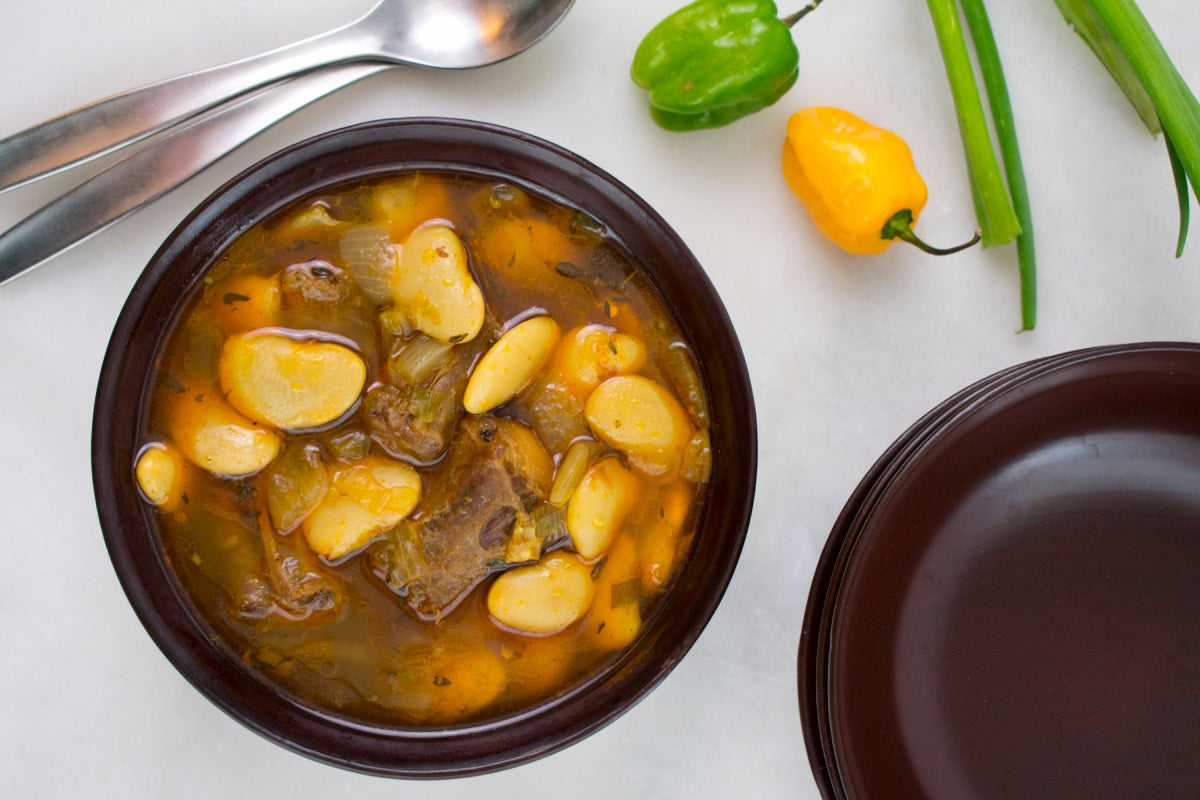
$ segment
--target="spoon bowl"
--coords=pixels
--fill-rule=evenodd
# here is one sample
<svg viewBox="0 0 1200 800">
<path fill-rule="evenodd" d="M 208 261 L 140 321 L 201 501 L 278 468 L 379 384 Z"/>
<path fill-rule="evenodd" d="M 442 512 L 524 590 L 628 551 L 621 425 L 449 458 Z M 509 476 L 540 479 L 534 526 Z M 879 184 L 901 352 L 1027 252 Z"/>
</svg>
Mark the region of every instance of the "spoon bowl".
<svg viewBox="0 0 1200 800">
<path fill-rule="evenodd" d="M 352 26 L 378 38 L 376 59 L 442 69 L 459 69 L 480 67 L 503 61 L 524 51 L 544 37 L 567 12 L 574 0 L 450 0 L 436 4 L 416 2 L 412 0 L 383 0 Z"/>
</svg>

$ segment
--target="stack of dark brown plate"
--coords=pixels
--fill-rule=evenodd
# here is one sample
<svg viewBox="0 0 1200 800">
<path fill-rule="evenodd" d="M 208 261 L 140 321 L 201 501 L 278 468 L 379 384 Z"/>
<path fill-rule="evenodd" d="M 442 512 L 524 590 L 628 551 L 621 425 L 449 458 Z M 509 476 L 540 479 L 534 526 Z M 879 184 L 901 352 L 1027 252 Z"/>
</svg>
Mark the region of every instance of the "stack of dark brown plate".
<svg viewBox="0 0 1200 800">
<path fill-rule="evenodd" d="M 866 474 L 837 520 L 817 568 L 807 605 L 799 659 L 800 702 L 809 758 L 824 797 L 885 799 L 1064 798 L 1200 798 L 1200 344 L 1152 343 L 1088 349 L 1036 360 L 995 374 L 949 398 L 906 431 Z"/>
</svg>

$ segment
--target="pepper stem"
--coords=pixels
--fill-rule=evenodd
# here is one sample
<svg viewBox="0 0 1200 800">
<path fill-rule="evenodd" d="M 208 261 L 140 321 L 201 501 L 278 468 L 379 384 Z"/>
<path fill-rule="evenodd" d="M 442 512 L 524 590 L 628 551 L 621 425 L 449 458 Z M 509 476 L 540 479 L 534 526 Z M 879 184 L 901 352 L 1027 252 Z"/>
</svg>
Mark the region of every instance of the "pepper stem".
<svg viewBox="0 0 1200 800">
<path fill-rule="evenodd" d="M 817 8 L 824 0 L 812 0 L 809 4 L 794 14 L 781 18 L 781 21 L 789 28 L 809 13 Z"/>
<path fill-rule="evenodd" d="M 978 243 L 981 238 L 981 231 L 977 229 L 972 239 L 965 243 L 946 249 L 932 247 L 920 239 L 911 228 L 914 222 L 911 210 L 903 209 L 890 218 L 881 231 L 881 239 L 899 239 L 914 245 L 924 252 L 933 255 L 949 255 L 966 249 Z"/>
</svg>

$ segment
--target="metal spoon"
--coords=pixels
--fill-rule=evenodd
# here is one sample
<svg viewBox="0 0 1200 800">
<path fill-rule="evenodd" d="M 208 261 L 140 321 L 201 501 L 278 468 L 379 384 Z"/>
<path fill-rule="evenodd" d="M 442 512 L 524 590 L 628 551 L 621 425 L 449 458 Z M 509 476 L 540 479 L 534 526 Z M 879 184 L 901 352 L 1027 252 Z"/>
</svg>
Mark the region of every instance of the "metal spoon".
<svg viewBox="0 0 1200 800">
<path fill-rule="evenodd" d="M 380 0 L 364 17 L 342 28 L 253 57 L 121 93 L 0 140 L 0 192 L 91 159 L 148 136 L 236 96 L 281 79 L 332 64 L 360 61 L 406 64 L 432 68 L 459 69 L 484 66 L 515 56 L 543 38 L 568 11 L 574 0 Z"/>
<path fill-rule="evenodd" d="M 33 269 L 60 252 L 77 245 L 179 186 L 270 125 L 328 94 L 387 68 L 386 64 L 343 64 L 314 74 L 297 77 L 241 96 L 211 111 L 182 122 L 12 226 L 0 236 L 0 286 Z"/>
</svg>

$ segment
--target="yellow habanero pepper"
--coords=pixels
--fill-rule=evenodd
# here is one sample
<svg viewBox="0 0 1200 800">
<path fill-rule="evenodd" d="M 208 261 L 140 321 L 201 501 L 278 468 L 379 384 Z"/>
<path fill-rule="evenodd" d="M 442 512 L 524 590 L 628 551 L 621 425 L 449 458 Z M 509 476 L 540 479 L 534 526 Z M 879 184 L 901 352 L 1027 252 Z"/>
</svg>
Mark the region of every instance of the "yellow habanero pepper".
<svg viewBox="0 0 1200 800">
<path fill-rule="evenodd" d="M 883 253 L 897 237 L 929 253 L 943 255 L 963 250 L 979 241 L 979 233 L 969 242 L 950 249 L 933 248 L 921 241 L 911 229 L 927 200 L 927 187 L 916 169 L 909 146 L 893 132 L 871 125 L 848 111 L 828 107 L 816 107 L 799 110 L 788 121 L 782 159 L 782 173 L 793 192 L 802 200 L 820 231 L 833 242 L 853 254 Z"/>
</svg>

